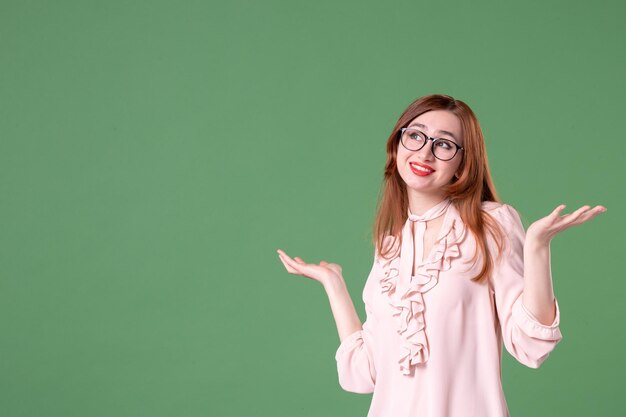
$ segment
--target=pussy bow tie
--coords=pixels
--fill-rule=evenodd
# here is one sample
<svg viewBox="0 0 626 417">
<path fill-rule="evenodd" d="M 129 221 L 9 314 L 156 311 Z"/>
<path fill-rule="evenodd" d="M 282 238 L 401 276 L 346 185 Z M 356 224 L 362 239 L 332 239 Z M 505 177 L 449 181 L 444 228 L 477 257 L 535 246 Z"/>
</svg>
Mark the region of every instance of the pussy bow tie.
<svg viewBox="0 0 626 417">
<path fill-rule="evenodd" d="M 424 263 L 427 259 L 423 259 L 426 254 L 424 254 L 424 235 L 426 228 L 426 222 L 437 218 L 444 214 L 448 208 L 451 202 L 448 198 L 444 200 L 428 210 L 422 215 L 412 214 L 408 208 L 408 218 L 402 230 L 402 243 L 400 257 L 400 266 L 399 270 L 400 280 L 405 284 L 411 283 L 412 271 L 414 262 Z M 412 228 L 413 223 L 415 223 L 415 232 L 413 235 Z M 416 245 L 416 252 L 414 249 L 414 245 Z"/>
</svg>

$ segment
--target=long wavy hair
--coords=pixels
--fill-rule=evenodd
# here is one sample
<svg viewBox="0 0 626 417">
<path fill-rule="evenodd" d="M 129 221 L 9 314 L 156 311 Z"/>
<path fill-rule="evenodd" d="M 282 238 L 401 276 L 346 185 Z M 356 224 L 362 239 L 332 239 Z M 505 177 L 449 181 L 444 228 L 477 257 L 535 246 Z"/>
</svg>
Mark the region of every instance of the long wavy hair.
<svg viewBox="0 0 626 417">
<path fill-rule="evenodd" d="M 474 263 L 480 258 L 484 260 L 480 272 L 471 280 L 482 283 L 487 280 L 493 269 L 494 262 L 487 243 L 487 232 L 493 237 L 500 258 L 504 243 L 504 233 L 493 218 L 480 208 L 483 201 L 499 202 L 489 169 L 483 134 L 476 116 L 467 104 L 448 95 L 437 95 L 423 96 L 412 102 L 400 116 L 387 141 L 387 158 L 377 211 L 373 229 L 373 239 L 377 252 L 384 258 L 388 259 L 397 255 L 390 252 L 395 245 L 384 246 L 385 237 L 392 236 L 401 242 L 401 230 L 408 217 L 408 199 L 406 185 L 398 172 L 396 156 L 400 140 L 400 129 L 406 127 L 415 117 L 432 110 L 443 110 L 451 112 L 459 118 L 464 142 L 463 159 L 456 174 L 443 189 L 445 195 L 455 206 L 467 228 L 475 236 L 477 249 L 472 259 Z"/>
</svg>

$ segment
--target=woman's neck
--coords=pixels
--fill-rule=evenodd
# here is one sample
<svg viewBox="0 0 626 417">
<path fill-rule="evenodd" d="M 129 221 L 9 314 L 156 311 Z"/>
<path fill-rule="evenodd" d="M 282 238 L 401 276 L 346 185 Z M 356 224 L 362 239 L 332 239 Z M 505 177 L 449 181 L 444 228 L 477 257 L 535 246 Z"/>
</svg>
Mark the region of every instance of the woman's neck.
<svg viewBox="0 0 626 417">
<path fill-rule="evenodd" d="M 410 189 L 407 190 L 409 205 L 409 209 L 412 214 L 422 215 L 431 208 L 442 202 L 442 201 L 446 199 L 445 195 L 443 193 L 439 195 L 427 194 L 423 194 L 417 193 Z"/>
</svg>

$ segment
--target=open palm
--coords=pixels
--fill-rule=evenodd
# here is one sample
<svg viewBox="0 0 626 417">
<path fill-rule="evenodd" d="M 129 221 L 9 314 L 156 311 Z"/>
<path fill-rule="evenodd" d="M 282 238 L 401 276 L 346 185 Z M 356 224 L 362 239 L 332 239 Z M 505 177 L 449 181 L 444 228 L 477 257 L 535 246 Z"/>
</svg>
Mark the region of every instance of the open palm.
<svg viewBox="0 0 626 417">
<path fill-rule="evenodd" d="M 530 225 L 526 233 L 526 239 L 536 239 L 538 242 L 547 244 L 555 236 L 559 233 L 569 228 L 583 223 L 591 219 L 607 209 L 600 205 L 593 207 L 586 205 L 569 214 L 561 216 L 561 212 L 565 209 L 566 205 L 560 205 L 547 216 L 536 221 Z"/>
<path fill-rule="evenodd" d="M 325 285 L 330 280 L 337 277 L 341 277 L 342 267 L 338 264 L 322 261 L 318 264 L 310 264 L 305 262 L 299 257 L 291 258 L 282 250 L 278 249 L 277 251 L 280 259 L 289 273 L 304 276 L 317 281 Z"/>
</svg>

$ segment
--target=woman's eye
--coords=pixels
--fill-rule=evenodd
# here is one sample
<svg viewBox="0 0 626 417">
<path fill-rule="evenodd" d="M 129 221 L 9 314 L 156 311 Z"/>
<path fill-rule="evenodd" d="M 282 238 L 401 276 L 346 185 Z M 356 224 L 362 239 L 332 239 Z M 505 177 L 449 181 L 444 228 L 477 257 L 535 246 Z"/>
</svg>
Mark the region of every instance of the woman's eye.
<svg viewBox="0 0 626 417">
<path fill-rule="evenodd" d="M 452 144 L 448 141 L 444 140 L 440 140 L 437 142 L 437 146 L 442 148 L 445 149 L 452 149 Z"/>
</svg>

